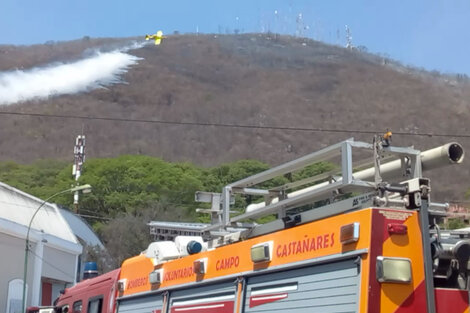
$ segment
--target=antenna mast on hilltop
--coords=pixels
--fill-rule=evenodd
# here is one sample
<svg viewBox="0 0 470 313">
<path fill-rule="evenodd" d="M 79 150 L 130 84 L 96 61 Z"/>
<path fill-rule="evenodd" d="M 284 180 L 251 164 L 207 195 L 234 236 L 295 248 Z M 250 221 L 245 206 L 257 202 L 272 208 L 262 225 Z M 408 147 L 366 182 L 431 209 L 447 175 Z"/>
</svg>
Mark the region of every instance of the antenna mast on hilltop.
<svg viewBox="0 0 470 313">
<path fill-rule="evenodd" d="M 353 49 L 352 38 L 352 36 L 350 28 L 349 29 L 348 25 L 345 25 L 346 33 L 346 48 L 349 49 Z"/>
<path fill-rule="evenodd" d="M 302 13 L 299 13 L 296 18 L 296 36 L 301 37 L 303 37 L 303 29 L 304 31 L 303 20 Z"/>
<path fill-rule="evenodd" d="M 82 168 L 83 164 L 85 161 L 85 135 L 78 135 L 76 139 L 76 142 L 74 148 L 74 163 L 72 169 L 72 174 L 75 178 L 75 180 L 78 185 L 78 180 L 81 175 Z M 77 190 L 74 194 L 74 210 L 77 215 L 78 212 L 78 207 L 79 193 Z"/>
</svg>

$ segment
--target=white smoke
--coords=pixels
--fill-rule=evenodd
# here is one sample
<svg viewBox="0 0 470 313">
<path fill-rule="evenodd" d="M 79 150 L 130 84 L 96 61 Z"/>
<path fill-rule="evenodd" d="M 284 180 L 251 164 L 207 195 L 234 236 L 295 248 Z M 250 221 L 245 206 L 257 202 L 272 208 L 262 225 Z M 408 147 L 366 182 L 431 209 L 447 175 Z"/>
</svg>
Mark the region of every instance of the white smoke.
<svg viewBox="0 0 470 313">
<path fill-rule="evenodd" d="M 126 53 L 129 49 L 133 49 L 141 47 L 143 45 L 127 47 L 109 52 L 99 52 L 88 58 L 71 63 L 50 65 L 45 67 L 5 72 L 0 72 L 0 105 L 10 104 L 33 99 L 43 99 L 54 95 L 79 93 L 121 82 L 119 76 L 127 71 L 129 67 L 136 64 L 140 58 Z"/>
</svg>

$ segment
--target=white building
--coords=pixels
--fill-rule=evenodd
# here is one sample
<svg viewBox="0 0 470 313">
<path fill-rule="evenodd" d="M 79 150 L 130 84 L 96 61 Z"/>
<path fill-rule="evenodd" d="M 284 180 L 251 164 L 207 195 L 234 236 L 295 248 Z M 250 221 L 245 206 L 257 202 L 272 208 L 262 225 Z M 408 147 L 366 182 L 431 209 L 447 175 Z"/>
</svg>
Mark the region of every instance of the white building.
<svg viewBox="0 0 470 313">
<path fill-rule="evenodd" d="M 28 259 L 26 286 L 26 306 L 50 305 L 61 289 L 68 285 L 75 283 L 79 256 L 82 251 L 82 247 L 56 205 L 47 202 L 38 212 L 32 223 L 29 236 L 30 244 Z M 2 257 L 0 272 L 0 312 L 12 313 L 21 312 L 22 304 L 23 282 L 25 259 L 26 236 L 29 223 L 36 209 L 42 204 L 43 200 L 32 196 L 10 186 L 0 182 L 0 253 Z"/>
</svg>

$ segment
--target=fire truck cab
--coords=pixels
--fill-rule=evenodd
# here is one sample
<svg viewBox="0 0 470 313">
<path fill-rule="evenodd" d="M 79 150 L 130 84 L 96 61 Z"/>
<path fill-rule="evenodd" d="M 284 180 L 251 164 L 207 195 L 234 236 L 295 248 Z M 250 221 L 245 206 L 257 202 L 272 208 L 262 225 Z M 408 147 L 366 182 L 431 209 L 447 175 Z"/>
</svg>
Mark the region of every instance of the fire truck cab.
<svg viewBox="0 0 470 313">
<path fill-rule="evenodd" d="M 115 303 L 117 292 L 117 282 L 119 278 L 120 268 L 94 278 L 87 279 L 70 288 L 66 288 L 57 301 L 55 308 L 57 313 L 113 313 L 115 310 Z"/>
</svg>

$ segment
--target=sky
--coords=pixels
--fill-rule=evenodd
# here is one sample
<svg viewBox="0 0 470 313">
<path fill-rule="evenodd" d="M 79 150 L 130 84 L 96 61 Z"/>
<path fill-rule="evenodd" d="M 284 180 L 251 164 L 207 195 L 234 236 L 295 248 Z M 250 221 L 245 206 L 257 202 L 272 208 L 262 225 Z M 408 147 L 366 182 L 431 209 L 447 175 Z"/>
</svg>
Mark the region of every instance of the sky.
<svg viewBox="0 0 470 313">
<path fill-rule="evenodd" d="M 470 0 L 421 0 L 399 1 L 364 0 L 353 1 L 325 0 L 321 1 L 293 0 L 238 0 L 234 1 L 214 0 L 191 1 L 187 0 L 137 0 L 131 1 L 111 0 L 0 0 L 0 44 L 27 45 L 44 43 L 48 41 L 65 41 L 87 37 L 126 37 L 141 36 L 161 30 L 166 34 L 179 33 L 233 33 L 237 30 L 242 33 L 253 32 L 273 32 L 307 37 L 332 44 L 346 45 L 345 25 L 350 28 L 353 45 L 366 47 L 369 52 L 381 54 L 411 66 L 448 73 L 462 73 L 470 75 L 470 62 L 466 59 L 470 54 Z"/>
</svg>

